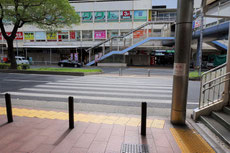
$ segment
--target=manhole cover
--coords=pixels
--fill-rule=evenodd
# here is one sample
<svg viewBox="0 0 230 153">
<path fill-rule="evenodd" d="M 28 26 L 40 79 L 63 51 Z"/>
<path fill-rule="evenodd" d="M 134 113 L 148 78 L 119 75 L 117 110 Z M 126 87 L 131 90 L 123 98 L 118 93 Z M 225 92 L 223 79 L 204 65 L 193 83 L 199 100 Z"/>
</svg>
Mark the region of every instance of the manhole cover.
<svg viewBox="0 0 230 153">
<path fill-rule="evenodd" d="M 149 153 L 148 146 L 145 144 L 122 144 L 121 151 L 121 153 Z"/>
</svg>

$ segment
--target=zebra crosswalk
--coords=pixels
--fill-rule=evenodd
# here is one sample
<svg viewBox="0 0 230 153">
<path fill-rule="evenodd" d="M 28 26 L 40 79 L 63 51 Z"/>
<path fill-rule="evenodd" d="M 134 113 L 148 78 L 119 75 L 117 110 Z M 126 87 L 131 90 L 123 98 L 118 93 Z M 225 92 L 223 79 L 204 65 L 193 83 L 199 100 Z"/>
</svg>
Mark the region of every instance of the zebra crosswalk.
<svg viewBox="0 0 230 153">
<path fill-rule="evenodd" d="M 115 105 L 118 106 L 139 106 L 141 102 L 147 102 L 149 107 L 166 108 L 170 108 L 172 96 L 172 84 L 171 80 L 164 80 L 149 78 L 128 78 L 122 77 L 88 76 L 84 76 L 86 77 L 68 78 L 63 80 L 51 81 L 47 81 L 41 82 L 37 85 L 30 87 L 22 88 L 16 91 L 10 91 L 4 93 L 10 93 L 13 98 L 25 99 L 26 100 L 54 101 L 61 102 L 65 101 L 70 96 L 74 96 L 75 102 L 93 104 Z M 198 104 L 194 102 L 188 102 L 189 107 L 193 107 Z"/>
</svg>

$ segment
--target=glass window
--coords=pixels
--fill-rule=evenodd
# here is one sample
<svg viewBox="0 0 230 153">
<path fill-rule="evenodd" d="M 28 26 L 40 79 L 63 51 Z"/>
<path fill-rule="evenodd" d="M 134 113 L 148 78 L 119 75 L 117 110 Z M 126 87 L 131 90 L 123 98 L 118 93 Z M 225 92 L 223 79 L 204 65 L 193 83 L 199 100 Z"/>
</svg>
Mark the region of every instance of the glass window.
<svg viewBox="0 0 230 153">
<path fill-rule="evenodd" d="M 107 30 L 107 37 L 110 38 L 116 36 L 120 35 L 119 34 L 119 30 Z"/>
<path fill-rule="evenodd" d="M 82 31 L 82 40 L 85 41 L 92 41 L 93 37 L 93 32 L 90 30 L 86 30 Z"/>
<path fill-rule="evenodd" d="M 68 41 L 69 35 L 68 31 L 59 31 L 58 34 L 58 41 Z"/>
<path fill-rule="evenodd" d="M 141 10 L 138 10 L 134 11 L 134 21 L 147 21 L 147 11 Z"/>
</svg>

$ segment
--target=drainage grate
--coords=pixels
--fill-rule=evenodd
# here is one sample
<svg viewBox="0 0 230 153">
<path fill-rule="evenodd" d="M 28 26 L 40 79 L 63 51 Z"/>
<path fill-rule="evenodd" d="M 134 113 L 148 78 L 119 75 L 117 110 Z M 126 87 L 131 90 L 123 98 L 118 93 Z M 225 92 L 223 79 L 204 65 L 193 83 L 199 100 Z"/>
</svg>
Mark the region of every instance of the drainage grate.
<svg viewBox="0 0 230 153">
<path fill-rule="evenodd" d="M 122 144 L 121 151 L 120 153 L 149 153 L 148 146 L 145 144 Z"/>
</svg>

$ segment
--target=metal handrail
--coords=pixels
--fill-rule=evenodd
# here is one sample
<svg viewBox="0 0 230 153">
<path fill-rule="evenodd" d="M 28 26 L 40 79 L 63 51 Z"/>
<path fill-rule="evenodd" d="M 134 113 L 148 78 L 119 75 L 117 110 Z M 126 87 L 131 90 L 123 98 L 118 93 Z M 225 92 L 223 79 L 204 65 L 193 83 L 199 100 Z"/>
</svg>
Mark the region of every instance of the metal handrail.
<svg viewBox="0 0 230 153">
<path fill-rule="evenodd" d="M 218 66 L 210 70 L 205 72 L 205 73 L 202 74 L 202 77 L 211 72 L 213 72 L 219 69 L 224 67 L 225 65 L 226 67 L 226 63 L 223 64 Z"/>
<path fill-rule="evenodd" d="M 226 76 L 230 74 L 230 72 L 229 72 L 225 74 L 216 78 L 209 81 L 202 85 L 204 86 L 219 79 L 221 79 L 221 78 Z"/>
<path fill-rule="evenodd" d="M 176 21 L 151 21 L 147 22 L 144 24 L 132 30 L 128 33 L 122 36 L 116 36 L 109 38 L 108 39 L 97 44 L 93 46 L 86 50 L 86 52 L 87 52 L 93 49 L 94 48 L 95 48 L 110 41 L 114 39 L 120 38 L 122 39 L 141 29 L 146 26 L 153 24 L 157 24 L 168 23 L 173 23 Z"/>
</svg>

